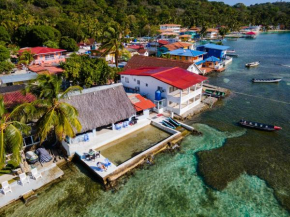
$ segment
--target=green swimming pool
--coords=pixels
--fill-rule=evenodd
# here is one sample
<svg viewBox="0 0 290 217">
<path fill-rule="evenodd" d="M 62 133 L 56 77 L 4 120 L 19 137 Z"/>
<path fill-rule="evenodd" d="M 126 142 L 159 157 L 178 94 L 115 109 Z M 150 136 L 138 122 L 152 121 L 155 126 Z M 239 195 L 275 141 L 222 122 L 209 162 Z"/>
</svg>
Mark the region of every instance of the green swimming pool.
<svg viewBox="0 0 290 217">
<path fill-rule="evenodd" d="M 117 166 L 146 150 L 167 138 L 172 135 L 158 128 L 151 125 L 149 125 L 137 131 L 111 143 L 97 150 L 105 157 L 107 158 Z"/>
</svg>

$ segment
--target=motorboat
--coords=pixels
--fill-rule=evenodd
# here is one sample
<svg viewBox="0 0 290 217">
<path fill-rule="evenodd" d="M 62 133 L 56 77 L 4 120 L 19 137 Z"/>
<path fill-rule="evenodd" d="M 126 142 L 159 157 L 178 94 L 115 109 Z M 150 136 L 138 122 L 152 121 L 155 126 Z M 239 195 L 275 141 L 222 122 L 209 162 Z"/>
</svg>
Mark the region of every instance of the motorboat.
<svg viewBox="0 0 290 217">
<path fill-rule="evenodd" d="M 275 131 L 283 129 L 281 127 L 267 124 L 260 123 L 251 121 L 247 121 L 243 119 L 239 121 L 239 124 L 245 127 L 261 130 L 268 131 Z"/>
<path fill-rule="evenodd" d="M 277 78 L 263 79 L 257 79 L 253 78 L 252 81 L 254 83 L 277 83 L 281 81 L 283 79 L 281 78 Z"/>
<path fill-rule="evenodd" d="M 255 67 L 259 65 L 260 63 L 258 60 L 257 62 L 253 62 L 245 64 L 246 67 Z"/>
</svg>

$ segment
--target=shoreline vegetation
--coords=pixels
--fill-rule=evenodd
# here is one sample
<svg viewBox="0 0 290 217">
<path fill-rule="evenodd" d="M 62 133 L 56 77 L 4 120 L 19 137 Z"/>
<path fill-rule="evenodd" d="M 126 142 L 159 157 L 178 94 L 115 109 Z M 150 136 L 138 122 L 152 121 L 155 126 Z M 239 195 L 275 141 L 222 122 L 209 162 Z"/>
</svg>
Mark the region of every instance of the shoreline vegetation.
<svg viewBox="0 0 290 217">
<path fill-rule="evenodd" d="M 175 23 L 179 24 L 183 27 L 192 27 L 197 26 L 205 28 L 212 28 L 220 26 L 225 26 L 232 31 L 237 31 L 240 27 L 250 25 L 262 25 L 267 29 L 280 25 L 281 29 L 290 29 L 290 2 L 282 2 L 258 4 L 247 6 L 241 3 L 231 6 L 220 2 L 198 1 L 191 1 L 183 0 L 176 2 L 171 0 L 153 1 L 143 1 L 141 5 L 140 1 L 132 0 L 104 1 L 99 2 L 91 0 L 89 5 L 85 0 L 72 1 L 74 0 L 60 1 L 52 0 L 48 1 L 36 0 L 27 2 L 23 0 L 17 1 L 2 0 L 0 4 L 0 44 L 8 46 L 30 47 L 43 45 L 54 48 L 60 47 L 69 51 L 76 51 L 77 47 L 76 43 L 93 38 L 97 41 L 101 40 L 103 34 L 112 23 L 118 23 L 122 29 L 124 35 L 136 38 L 143 36 L 155 36 L 158 32 L 160 24 L 169 23 Z"/>
</svg>

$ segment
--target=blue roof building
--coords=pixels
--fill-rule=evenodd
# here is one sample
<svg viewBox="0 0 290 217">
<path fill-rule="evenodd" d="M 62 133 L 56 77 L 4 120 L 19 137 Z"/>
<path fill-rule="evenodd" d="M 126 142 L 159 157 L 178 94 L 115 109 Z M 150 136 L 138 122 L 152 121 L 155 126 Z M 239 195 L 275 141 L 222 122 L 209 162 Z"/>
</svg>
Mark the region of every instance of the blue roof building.
<svg viewBox="0 0 290 217">
<path fill-rule="evenodd" d="M 173 59 L 178 60 L 182 60 L 194 63 L 199 61 L 203 60 L 203 56 L 206 55 L 206 52 L 194 50 L 188 49 L 175 49 L 177 50 L 170 51 L 165 53 L 165 54 L 169 54 L 172 60 Z"/>
<path fill-rule="evenodd" d="M 199 46 L 197 48 L 198 51 L 202 51 L 207 53 L 207 55 L 205 55 L 205 59 L 206 58 L 213 56 L 217 58 L 221 59 L 225 58 L 226 52 L 226 50 L 230 48 L 229 46 L 225 46 L 213 44 L 207 44 Z"/>
</svg>

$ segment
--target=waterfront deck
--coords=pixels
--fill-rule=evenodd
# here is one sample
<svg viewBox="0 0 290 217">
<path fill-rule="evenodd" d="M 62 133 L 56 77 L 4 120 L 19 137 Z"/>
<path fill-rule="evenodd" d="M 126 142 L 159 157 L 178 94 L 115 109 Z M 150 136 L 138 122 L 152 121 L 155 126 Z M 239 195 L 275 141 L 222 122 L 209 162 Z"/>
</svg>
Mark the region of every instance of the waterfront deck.
<svg viewBox="0 0 290 217">
<path fill-rule="evenodd" d="M 100 157 L 96 158 L 95 161 L 85 159 L 85 155 L 80 153 L 77 153 L 82 162 L 87 166 L 99 176 L 103 179 L 104 179 L 109 175 L 116 170 L 117 166 L 115 165 L 111 162 L 111 165 L 107 167 L 107 171 L 101 169 L 97 167 L 97 163 L 100 162 L 104 164 L 106 158 L 100 154 Z"/>
<path fill-rule="evenodd" d="M 23 196 L 24 195 L 28 193 L 36 190 L 47 184 L 60 177 L 64 174 L 63 172 L 57 165 L 53 163 L 46 167 L 45 168 L 44 166 L 42 170 L 38 170 L 40 174 L 41 172 L 42 178 L 38 178 L 36 181 L 28 176 L 30 183 L 25 183 L 23 187 L 18 181 L 14 181 L 14 182 L 9 185 L 11 185 L 12 193 L 10 192 L 5 195 L 4 195 L 1 190 L 0 197 L 0 208 L 1 208 L 7 205 L 12 202 L 22 198 Z"/>
<path fill-rule="evenodd" d="M 96 175 L 102 179 L 104 184 L 106 184 L 109 182 L 114 181 L 124 174 L 137 166 L 145 161 L 150 156 L 158 152 L 163 149 L 167 146 L 169 142 L 176 138 L 181 136 L 181 132 L 165 127 L 157 122 L 156 121 L 146 120 L 146 122 L 148 121 L 154 126 L 169 133 L 171 135 L 162 141 L 151 147 L 143 151 L 137 155 L 117 166 L 111 162 L 111 165 L 107 167 L 107 171 L 103 171 L 98 168 L 97 165 L 98 162 L 105 163 L 105 157 L 101 155 L 93 161 L 85 159 L 84 153 L 86 150 L 80 152 L 76 152 L 78 157 L 84 165 L 85 165 Z M 136 128 L 132 133 L 137 130 Z M 142 126 L 145 127 L 146 125 Z M 137 127 L 140 129 L 142 128 Z M 112 140 L 113 141 L 116 139 Z"/>
</svg>

